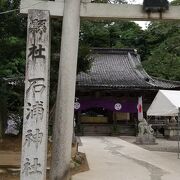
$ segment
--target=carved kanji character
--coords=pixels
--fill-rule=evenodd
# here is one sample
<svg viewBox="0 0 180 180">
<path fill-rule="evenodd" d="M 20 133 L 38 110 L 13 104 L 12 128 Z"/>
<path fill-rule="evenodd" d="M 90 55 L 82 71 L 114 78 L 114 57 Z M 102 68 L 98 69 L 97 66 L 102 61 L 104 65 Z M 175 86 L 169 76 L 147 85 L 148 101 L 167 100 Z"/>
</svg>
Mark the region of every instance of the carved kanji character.
<svg viewBox="0 0 180 180">
<path fill-rule="evenodd" d="M 38 48 L 35 44 L 32 44 L 32 47 L 29 48 L 29 52 L 30 51 L 28 55 L 28 59 L 30 57 L 32 57 L 32 60 L 39 59 L 45 59 L 45 55 L 42 54 L 43 51 L 45 51 L 45 47 L 44 49 L 40 43 Z"/>
<path fill-rule="evenodd" d="M 30 82 L 30 85 L 27 90 L 26 93 L 28 93 L 32 87 L 33 92 L 33 96 L 35 96 L 35 94 L 40 92 L 42 95 L 42 93 L 44 90 L 46 86 L 44 84 L 44 78 L 35 78 L 27 80 Z"/>
<path fill-rule="evenodd" d="M 37 118 L 36 119 L 36 122 L 43 119 L 44 108 L 43 107 L 43 102 L 41 101 L 36 101 L 36 103 L 37 104 L 33 105 L 33 117 Z"/>
<path fill-rule="evenodd" d="M 28 176 L 31 169 L 30 165 L 29 158 L 26 158 L 26 163 L 24 163 L 24 168 L 22 172 L 24 174 L 27 176 Z"/>
<path fill-rule="evenodd" d="M 29 118 L 34 119 L 36 119 L 36 122 L 43 119 L 44 108 L 43 107 L 43 102 L 41 101 L 35 101 L 37 102 L 33 105 L 30 104 L 32 103 L 27 103 L 29 107 L 27 109 L 28 113 L 29 112 L 26 117 L 27 120 L 29 120 Z"/>
<path fill-rule="evenodd" d="M 38 147 L 38 145 L 41 144 L 43 135 L 44 134 L 39 132 L 41 131 L 38 129 L 36 129 L 36 133 L 34 134 L 33 135 L 32 130 L 28 130 L 26 135 L 25 136 L 25 146 L 27 143 L 28 148 L 31 144 L 32 143 L 34 143 L 37 149 Z"/>
<path fill-rule="evenodd" d="M 31 170 L 30 174 L 43 174 L 41 173 L 43 172 L 38 169 L 41 168 L 41 164 L 39 163 L 38 162 L 38 158 L 34 158 L 34 163 L 35 164 L 31 165 Z"/>
</svg>

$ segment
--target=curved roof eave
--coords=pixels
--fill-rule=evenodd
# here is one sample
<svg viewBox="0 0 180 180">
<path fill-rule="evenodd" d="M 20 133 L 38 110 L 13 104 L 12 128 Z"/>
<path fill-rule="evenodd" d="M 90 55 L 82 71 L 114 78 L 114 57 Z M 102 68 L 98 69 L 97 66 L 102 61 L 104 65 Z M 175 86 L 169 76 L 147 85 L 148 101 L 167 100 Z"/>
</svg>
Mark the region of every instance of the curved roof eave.
<svg viewBox="0 0 180 180">
<path fill-rule="evenodd" d="M 120 49 L 98 48 L 94 48 L 91 56 L 93 59 L 93 63 L 91 68 L 88 73 L 80 73 L 77 77 L 77 87 L 91 88 L 120 89 L 130 88 L 131 89 L 158 89 L 171 89 L 180 88 L 180 83 L 175 83 L 171 81 L 162 80 L 149 76 L 142 66 L 139 55 L 137 54 L 136 50 L 132 49 Z"/>
</svg>

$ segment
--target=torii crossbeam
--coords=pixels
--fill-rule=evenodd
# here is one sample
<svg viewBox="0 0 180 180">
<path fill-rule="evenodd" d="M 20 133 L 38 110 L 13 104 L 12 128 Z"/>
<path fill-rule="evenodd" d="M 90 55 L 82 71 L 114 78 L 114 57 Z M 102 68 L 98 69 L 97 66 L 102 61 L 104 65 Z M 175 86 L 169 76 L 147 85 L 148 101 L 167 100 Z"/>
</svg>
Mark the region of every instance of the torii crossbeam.
<svg viewBox="0 0 180 180">
<path fill-rule="evenodd" d="M 138 5 L 120 4 L 121 5 L 115 4 L 93 3 L 88 2 L 91 0 L 82 0 L 80 6 L 80 17 L 82 18 L 95 19 L 99 18 L 102 19 L 118 19 L 116 18 L 131 20 L 156 20 L 160 19 L 160 17 L 159 13 L 153 13 L 149 16 L 146 12 L 143 11 L 142 5 Z M 63 17 L 64 4 L 64 0 L 46 1 L 48 0 L 21 0 L 21 13 L 26 14 L 28 13 L 28 9 L 34 9 L 49 10 L 50 12 L 51 17 Z M 180 20 L 180 6 L 170 6 L 169 10 L 166 12 L 162 14 L 162 19 L 165 20 Z"/>
</svg>

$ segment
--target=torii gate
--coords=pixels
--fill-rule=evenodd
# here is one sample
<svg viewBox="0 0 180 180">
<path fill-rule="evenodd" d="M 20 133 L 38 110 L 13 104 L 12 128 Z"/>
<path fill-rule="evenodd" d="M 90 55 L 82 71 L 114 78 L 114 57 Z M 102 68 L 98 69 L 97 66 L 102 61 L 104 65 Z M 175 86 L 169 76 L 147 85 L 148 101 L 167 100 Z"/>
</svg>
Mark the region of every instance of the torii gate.
<svg viewBox="0 0 180 180">
<path fill-rule="evenodd" d="M 93 19 L 115 19 L 138 20 L 159 20 L 160 16 L 159 13 L 153 13 L 149 15 L 145 12 L 143 12 L 141 5 L 130 5 L 124 4 L 122 5 L 112 4 L 90 3 L 92 0 L 57 0 L 53 1 L 41 0 L 21 0 L 21 13 L 28 14 L 28 25 L 26 65 L 25 94 L 23 136 L 21 167 L 21 180 L 46 180 L 47 142 L 48 103 L 49 89 L 49 71 L 50 27 L 49 23 L 50 17 L 55 18 L 63 18 L 62 34 L 60 58 L 59 75 L 58 87 L 56 105 L 56 112 L 54 125 L 53 148 L 52 155 L 51 178 L 53 180 L 69 180 L 69 165 L 71 157 L 71 146 L 73 126 L 74 101 L 75 95 L 76 72 L 79 34 L 80 18 Z M 161 15 L 161 19 L 166 20 L 180 20 L 180 6 L 170 6 L 169 10 Z"/>
</svg>

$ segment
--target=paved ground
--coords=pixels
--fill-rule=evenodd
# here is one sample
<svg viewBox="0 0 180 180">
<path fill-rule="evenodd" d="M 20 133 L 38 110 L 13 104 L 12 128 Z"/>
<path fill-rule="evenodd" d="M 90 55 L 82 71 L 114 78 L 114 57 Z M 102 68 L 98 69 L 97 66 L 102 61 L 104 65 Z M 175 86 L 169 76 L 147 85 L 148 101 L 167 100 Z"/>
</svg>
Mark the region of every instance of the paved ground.
<svg viewBox="0 0 180 180">
<path fill-rule="evenodd" d="M 175 153 L 150 151 L 116 137 L 81 137 L 82 145 L 81 147 L 79 147 L 80 151 L 85 152 L 89 163 L 90 171 L 89 171 L 75 175 L 72 179 L 75 180 L 180 180 L 180 170 L 179 172 L 180 165 L 180 159 L 177 159 L 177 154 Z"/>
<path fill-rule="evenodd" d="M 176 152 L 177 154 L 178 150 L 178 143 L 179 142 L 170 140 L 163 138 L 157 138 L 156 141 L 157 144 L 155 145 L 139 145 L 139 146 L 144 148 L 148 150 L 155 151 L 171 152 Z M 136 141 L 136 137 L 134 136 L 122 136 L 120 137 L 123 141 L 124 140 L 128 142 L 133 143 Z"/>
</svg>

